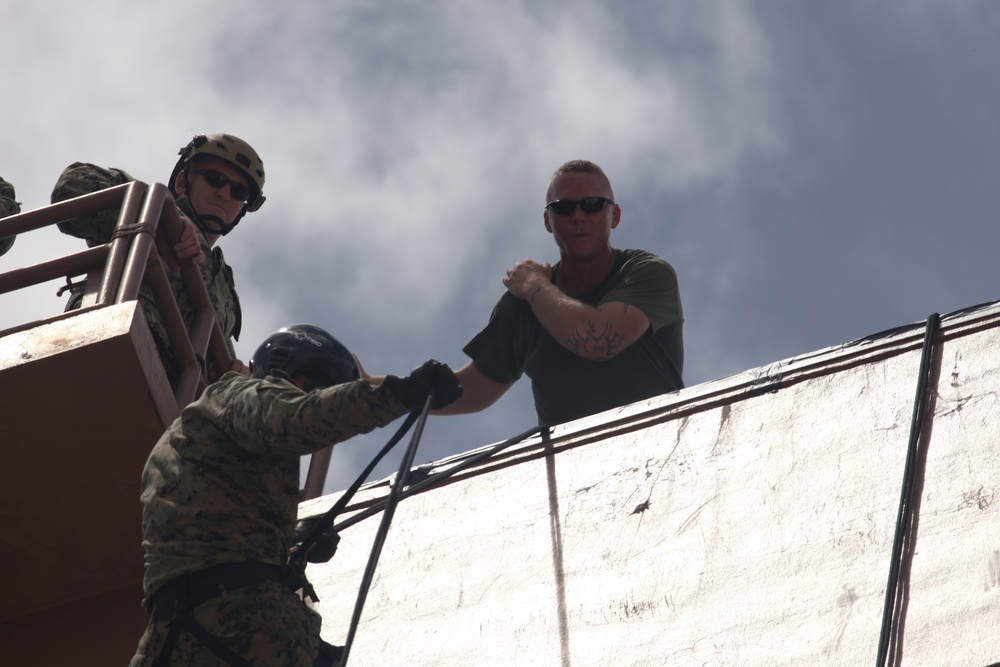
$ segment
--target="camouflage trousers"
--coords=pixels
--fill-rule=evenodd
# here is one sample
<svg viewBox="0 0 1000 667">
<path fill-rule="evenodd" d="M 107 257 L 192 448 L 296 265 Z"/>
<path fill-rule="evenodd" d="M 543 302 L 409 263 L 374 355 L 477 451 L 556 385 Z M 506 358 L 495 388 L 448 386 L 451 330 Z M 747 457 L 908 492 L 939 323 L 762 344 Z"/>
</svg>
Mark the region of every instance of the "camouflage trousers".
<svg viewBox="0 0 1000 667">
<path fill-rule="evenodd" d="M 268 581 L 231 592 L 225 592 L 194 609 L 191 613 L 194 620 L 212 635 L 251 664 L 272 667 L 307 667 L 314 664 L 320 649 L 321 616 L 302 602 L 298 595 L 282 584 Z M 229 664 L 187 631 L 181 631 L 168 662 L 172 666 L 199 667 L 217 667 Z M 171 620 L 152 620 L 141 640 L 129 667 L 152 667 L 161 653 L 170 630 Z"/>
</svg>

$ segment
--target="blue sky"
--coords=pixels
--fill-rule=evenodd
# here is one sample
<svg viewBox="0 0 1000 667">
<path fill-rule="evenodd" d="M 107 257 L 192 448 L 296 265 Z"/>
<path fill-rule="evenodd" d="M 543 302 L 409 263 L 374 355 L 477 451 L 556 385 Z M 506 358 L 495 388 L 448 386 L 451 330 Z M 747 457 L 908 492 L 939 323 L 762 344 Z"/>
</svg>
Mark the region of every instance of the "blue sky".
<svg viewBox="0 0 1000 667">
<path fill-rule="evenodd" d="M 44 206 L 60 170 L 75 160 L 119 167 L 148 182 L 167 179 L 179 148 L 198 132 L 229 131 L 251 142 L 265 159 L 268 203 L 220 243 L 235 271 L 246 319 L 237 350 L 246 359 L 265 336 L 285 323 L 310 322 L 327 328 L 355 351 L 372 372 L 405 373 L 430 356 L 458 367 L 467 362 L 460 349 L 486 322 L 507 268 L 523 257 L 554 262 L 556 247 L 542 226 L 545 185 L 551 172 L 566 159 L 588 158 L 605 167 L 624 212 L 614 245 L 647 248 L 677 268 L 686 318 L 686 382 L 695 385 L 998 297 L 1000 121 L 1000 2 L 911 0 L 812 2 L 378 2 L 177 1 L 149 7 L 126 2 L 50 3 L 42 0 L 5 9 L 0 175 L 14 183 L 25 210 Z M 427 461 L 502 440 L 535 423 L 526 378 L 483 414 L 429 420 L 417 461 Z M 45 229 L 20 238 L 3 264 L 28 264 L 80 248 L 78 241 Z M 336 449 L 328 490 L 341 489 L 390 433 L 390 427 Z M 57 312 L 63 305 L 52 288 L 0 300 L 0 328 Z"/>
</svg>

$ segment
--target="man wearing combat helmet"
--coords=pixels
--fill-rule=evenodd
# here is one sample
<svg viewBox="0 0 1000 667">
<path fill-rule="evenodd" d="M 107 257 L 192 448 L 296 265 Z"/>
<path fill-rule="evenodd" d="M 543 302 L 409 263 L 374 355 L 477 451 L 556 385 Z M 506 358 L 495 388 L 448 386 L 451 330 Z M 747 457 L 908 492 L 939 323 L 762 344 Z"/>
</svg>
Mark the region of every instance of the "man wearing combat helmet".
<svg viewBox="0 0 1000 667">
<path fill-rule="evenodd" d="M 238 338 L 241 326 L 241 311 L 232 271 L 225 261 L 221 249 L 215 246 L 218 239 L 232 231 L 246 213 L 257 211 L 264 202 L 263 188 L 265 180 L 264 166 L 257 152 L 245 141 L 228 133 L 198 134 L 181 149 L 168 183 L 185 225 L 180 241 L 174 249 L 177 259 L 198 265 L 231 355 L 236 358 L 232 340 Z M 105 169 L 92 164 L 76 162 L 63 171 L 52 193 L 52 204 L 135 180 L 122 169 Z M 90 247 L 110 242 L 120 212 L 115 208 L 59 223 L 60 231 L 86 240 Z M 149 286 L 144 284 L 139 298 L 169 379 L 174 383 L 179 371 L 176 360 Z M 194 316 L 194 307 L 172 258 L 164 258 L 168 263 L 167 275 L 183 319 L 190 330 Z M 77 286 L 66 309 L 80 308 L 83 289 Z M 229 370 L 209 368 L 210 378 Z M 242 370 L 243 364 L 236 360 L 233 370 Z"/>
<path fill-rule="evenodd" d="M 342 663 L 342 651 L 320 639 L 321 618 L 295 591 L 309 590 L 303 562 L 290 559 L 291 550 L 301 548 L 307 562 L 324 562 L 331 557 L 336 540 L 335 530 L 314 544 L 302 540 L 309 531 L 296 532 L 301 456 L 384 426 L 407 412 L 421 408 L 433 392 L 431 407 L 443 408 L 462 394 L 460 382 L 446 365 L 430 359 L 405 377 L 389 376 L 377 383 L 361 379 L 355 356 L 328 332 L 316 326 L 299 324 L 279 329 L 260 345 L 250 361 L 252 377 L 228 372 L 188 405 L 153 447 L 142 473 L 143 545 L 146 565 L 143 584 L 150 621 L 131 662 L 132 667 L 156 667 L 160 665 L 211 665 L 287 667 L 318 666 L 331 667 Z"/>
</svg>

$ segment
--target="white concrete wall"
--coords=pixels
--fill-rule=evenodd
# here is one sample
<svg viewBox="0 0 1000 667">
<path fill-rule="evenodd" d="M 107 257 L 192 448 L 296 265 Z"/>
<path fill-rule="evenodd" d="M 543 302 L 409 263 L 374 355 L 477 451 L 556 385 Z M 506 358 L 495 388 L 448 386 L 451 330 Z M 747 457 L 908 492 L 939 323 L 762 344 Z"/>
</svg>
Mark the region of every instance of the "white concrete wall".
<svg viewBox="0 0 1000 667">
<path fill-rule="evenodd" d="M 353 647 L 349 664 L 464 665 L 875 665 L 921 352 L 922 326 L 907 331 L 796 359 L 571 424 L 553 433 L 554 457 L 536 439 L 521 448 L 510 464 L 404 500 L 397 510 Z M 997 464 L 1000 338 L 996 308 L 946 319 L 936 357 L 940 367 L 905 617 L 900 665 L 985 665 L 1000 661 L 1000 474 Z M 310 565 L 308 572 L 320 595 L 326 641 L 343 644 L 379 517 L 345 529 L 339 552 L 327 565 Z M 333 503 L 329 496 L 303 506 L 303 515 L 317 514 Z"/>
</svg>

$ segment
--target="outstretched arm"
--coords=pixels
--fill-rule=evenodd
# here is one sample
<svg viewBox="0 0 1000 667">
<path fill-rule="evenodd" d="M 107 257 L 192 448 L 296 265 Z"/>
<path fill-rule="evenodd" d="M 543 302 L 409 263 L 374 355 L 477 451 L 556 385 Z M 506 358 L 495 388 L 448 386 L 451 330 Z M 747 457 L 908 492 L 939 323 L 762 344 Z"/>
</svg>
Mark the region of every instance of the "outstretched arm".
<svg viewBox="0 0 1000 667">
<path fill-rule="evenodd" d="M 469 362 L 466 366 L 455 372 L 463 388 L 460 397 L 450 404 L 442 408 L 432 410 L 430 414 L 439 415 L 452 415 L 472 413 L 486 409 L 496 402 L 512 385 L 497 382 L 485 376 L 475 367 L 473 362 Z M 357 356 L 353 355 L 358 366 L 361 378 L 375 385 L 381 385 L 385 379 L 385 375 L 372 375 L 365 370 Z"/>
<path fill-rule="evenodd" d="M 475 366 L 473 362 L 469 362 L 466 366 L 455 373 L 463 387 L 463 393 L 458 399 L 446 407 L 432 411 L 432 414 L 443 415 L 449 415 L 464 414 L 481 411 L 493 405 L 512 385 L 497 382 L 482 374 Z"/>
</svg>

